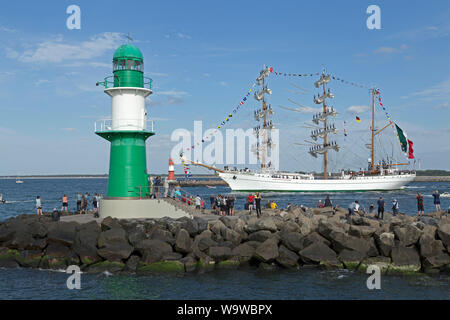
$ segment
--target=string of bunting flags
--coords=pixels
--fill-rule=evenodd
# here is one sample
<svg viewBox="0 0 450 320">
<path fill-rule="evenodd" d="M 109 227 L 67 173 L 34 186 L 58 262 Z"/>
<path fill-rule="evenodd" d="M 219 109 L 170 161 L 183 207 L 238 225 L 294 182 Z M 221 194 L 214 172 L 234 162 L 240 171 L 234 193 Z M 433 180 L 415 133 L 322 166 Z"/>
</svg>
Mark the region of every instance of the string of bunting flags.
<svg viewBox="0 0 450 320">
<path fill-rule="evenodd" d="M 306 74 L 298 73 L 287 73 L 275 71 L 273 71 L 273 74 L 277 76 L 297 77 L 308 77 L 317 76 L 321 74 L 319 72 L 315 73 L 304 73 Z M 333 80 L 336 80 L 341 82 L 342 83 L 351 85 L 357 87 L 369 89 L 370 87 L 366 85 L 355 82 L 349 81 L 333 75 L 330 75 Z"/>
</svg>

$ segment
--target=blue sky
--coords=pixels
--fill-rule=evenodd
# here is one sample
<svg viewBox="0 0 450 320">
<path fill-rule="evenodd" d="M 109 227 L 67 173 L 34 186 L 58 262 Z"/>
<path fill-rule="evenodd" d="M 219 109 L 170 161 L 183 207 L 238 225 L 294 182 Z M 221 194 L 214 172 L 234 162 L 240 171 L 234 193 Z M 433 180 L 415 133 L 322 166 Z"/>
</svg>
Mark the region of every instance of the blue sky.
<svg viewBox="0 0 450 320">
<path fill-rule="evenodd" d="M 446 1 L 231 1 L 123 1 L 100 1 L 16 2 L 3 3 L 0 15 L 0 143 L 2 147 L 0 162 L 0 175 L 83 173 L 104 173 L 108 172 L 109 144 L 93 133 L 94 120 L 111 115 L 110 98 L 94 83 L 111 74 L 111 61 L 114 50 L 124 42 L 123 34 L 129 32 L 145 56 L 145 73 L 153 79 L 153 94 L 149 103 L 149 116 L 155 120 L 157 135 L 148 141 L 148 167 L 151 172 L 166 172 L 170 149 L 177 143 L 170 141 L 171 132 L 178 127 L 193 130 L 193 120 L 202 120 L 204 128 L 215 127 L 239 102 L 246 93 L 264 64 L 272 66 L 276 70 L 289 73 L 317 73 L 324 67 L 331 73 L 347 80 L 380 87 L 385 104 L 392 117 L 407 133 L 414 142 L 416 157 L 420 159 L 422 168 L 450 169 L 450 127 L 449 123 L 450 109 L 450 3 Z M 282 79 L 269 76 L 269 85 L 273 91 L 270 102 L 275 109 L 274 123 L 280 130 L 280 168 L 288 170 L 320 170 L 320 163 L 314 162 L 302 147 L 292 144 L 304 140 L 309 132 L 302 125 L 312 117 L 310 113 L 293 113 L 277 106 L 297 107 L 288 98 L 313 108 L 312 97 L 316 92 L 311 79 Z M 345 118 L 349 132 L 358 141 L 368 134 L 370 96 L 366 90 L 331 82 L 330 87 L 336 96 L 332 105 L 341 112 L 337 123 L 340 127 Z M 227 126 L 231 128 L 252 128 L 255 124 L 251 116 L 257 103 L 251 98 Z M 75 3 L 81 7 L 81 30 L 67 30 L 66 25 L 66 7 Z M 381 7 L 381 30 L 369 30 L 366 26 L 366 9 L 371 3 Z M 362 158 L 367 158 L 366 149 L 353 149 Z M 363 120 L 359 128 L 353 121 L 356 114 Z M 344 151 L 338 157 L 355 157 Z M 383 113 L 376 119 L 384 126 Z M 300 93 L 292 84 L 307 90 Z"/>
</svg>

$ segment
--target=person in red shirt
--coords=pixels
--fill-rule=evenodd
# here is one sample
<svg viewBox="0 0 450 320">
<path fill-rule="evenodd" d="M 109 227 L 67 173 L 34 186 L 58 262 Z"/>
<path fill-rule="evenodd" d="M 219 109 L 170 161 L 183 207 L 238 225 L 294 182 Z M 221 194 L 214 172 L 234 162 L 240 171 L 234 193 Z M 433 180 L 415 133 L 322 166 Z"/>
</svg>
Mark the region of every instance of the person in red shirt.
<svg viewBox="0 0 450 320">
<path fill-rule="evenodd" d="M 248 197 L 248 202 L 249 206 L 248 207 L 250 212 L 253 208 L 253 203 L 254 197 L 251 193 Z"/>
</svg>

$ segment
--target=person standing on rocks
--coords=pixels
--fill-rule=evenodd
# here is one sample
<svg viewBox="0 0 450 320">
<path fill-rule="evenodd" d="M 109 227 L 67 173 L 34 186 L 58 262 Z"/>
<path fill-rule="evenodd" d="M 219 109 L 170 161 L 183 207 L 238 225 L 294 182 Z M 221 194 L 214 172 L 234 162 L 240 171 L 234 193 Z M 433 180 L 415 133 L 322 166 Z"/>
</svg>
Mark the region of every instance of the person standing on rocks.
<svg viewBox="0 0 450 320">
<path fill-rule="evenodd" d="M 332 207 L 332 201 L 331 201 L 329 196 L 327 194 L 327 196 L 324 202 L 324 206 L 327 207 Z"/>
<path fill-rule="evenodd" d="M 397 215 L 399 211 L 399 206 L 398 201 L 399 200 L 395 199 L 393 201 L 392 211 L 394 216 L 396 216 Z"/>
<path fill-rule="evenodd" d="M 255 200 L 256 213 L 258 218 L 261 216 L 261 199 L 262 199 L 259 192 L 258 193 L 257 192 L 254 200 Z"/>
<path fill-rule="evenodd" d="M 378 208 L 378 213 L 377 218 L 380 219 L 380 217 L 383 221 L 384 217 L 384 210 L 385 202 L 381 196 L 377 202 Z"/>
<path fill-rule="evenodd" d="M 253 202 L 254 198 L 253 194 L 250 194 L 248 197 L 248 203 L 249 213 L 253 208 Z"/>
<path fill-rule="evenodd" d="M 79 214 L 81 210 L 81 206 L 82 196 L 80 192 L 78 192 L 77 195 L 77 211 Z"/>
<path fill-rule="evenodd" d="M 84 208 L 85 206 L 85 210 L 86 212 L 84 213 L 87 213 L 88 209 L 90 195 L 87 191 L 85 194 L 85 204 Z"/>
<path fill-rule="evenodd" d="M 65 193 L 62 199 L 62 206 L 61 211 L 65 211 L 68 212 L 68 198 L 66 194 Z"/>
<path fill-rule="evenodd" d="M 201 209 L 201 199 L 199 195 L 197 194 L 195 199 L 195 203 L 196 209 Z"/>
<path fill-rule="evenodd" d="M 214 210 L 215 198 L 213 194 L 210 195 L 210 200 L 211 210 Z"/>
<path fill-rule="evenodd" d="M 234 207 L 235 197 L 232 195 L 228 197 L 228 201 L 227 202 L 229 210 L 230 215 L 233 216 L 234 214 Z"/>
<path fill-rule="evenodd" d="M 435 190 L 433 194 L 434 202 L 435 207 L 437 212 L 440 212 L 441 211 L 440 202 L 440 195 L 438 191 L 439 190 Z"/>
<path fill-rule="evenodd" d="M 419 191 L 417 195 L 417 197 L 416 195 L 418 210 L 418 216 L 419 216 L 423 215 L 424 211 L 423 197 Z"/>
<path fill-rule="evenodd" d="M 36 203 L 37 215 L 40 216 L 42 215 L 42 202 L 40 196 L 37 196 L 36 199 Z"/>
</svg>

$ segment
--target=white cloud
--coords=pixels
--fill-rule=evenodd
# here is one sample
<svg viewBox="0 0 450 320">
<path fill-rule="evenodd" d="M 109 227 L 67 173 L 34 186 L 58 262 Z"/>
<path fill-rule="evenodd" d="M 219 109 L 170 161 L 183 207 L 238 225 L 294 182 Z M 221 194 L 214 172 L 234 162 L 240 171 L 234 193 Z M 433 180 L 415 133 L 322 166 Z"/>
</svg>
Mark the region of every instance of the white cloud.
<svg viewBox="0 0 450 320">
<path fill-rule="evenodd" d="M 361 114 L 368 111 L 370 108 L 369 106 L 359 105 L 354 105 L 356 106 L 352 106 L 348 107 L 346 111 L 350 113 L 357 114 Z"/>
<path fill-rule="evenodd" d="M 76 128 L 72 128 L 68 127 L 70 128 L 61 128 L 62 131 L 71 132 L 73 132 L 77 130 Z"/>
<path fill-rule="evenodd" d="M 0 32 L 14 33 L 18 31 L 16 29 L 8 28 L 9 27 L 0 26 Z"/>
<path fill-rule="evenodd" d="M 87 41 L 76 43 L 71 43 L 63 42 L 63 38 L 61 35 L 55 39 L 38 43 L 34 49 L 28 49 L 21 54 L 11 49 L 7 50 L 7 56 L 11 58 L 17 58 L 19 61 L 29 63 L 59 63 L 65 61 L 72 61 L 87 60 L 98 57 L 105 53 L 108 50 L 115 49 L 122 41 L 122 34 L 120 33 L 105 32 L 101 34 L 93 36 Z M 93 63 L 100 67 L 100 63 Z"/>
<path fill-rule="evenodd" d="M 418 97 L 422 99 L 428 101 L 444 100 L 447 104 L 449 99 L 450 95 L 450 79 L 447 79 L 447 80 L 419 91 L 417 91 L 411 94 L 413 96 Z"/>
<path fill-rule="evenodd" d="M 228 83 L 224 81 L 220 81 L 222 82 L 218 83 L 222 86 L 227 87 L 228 85 Z"/>
<path fill-rule="evenodd" d="M 177 35 L 179 38 L 184 39 L 191 39 L 192 37 L 190 35 L 178 32 Z"/>
<path fill-rule="evenodd" d="M 41 84 L 50 83 L 50 81 L 46 79 L 40 79 L 36 81 L 35 84 L 36 86 L 40 86 Z"/>
<path fill-rule="evenodd" d="M 398 52 L 398 49 L 397 48 L 389 47 L 385 47 L 383 46 L 379 48 L 374 52 L 377 53 L 385 53 L 389 54 L 390 53 L 394 53 Z"/>
</svg>

